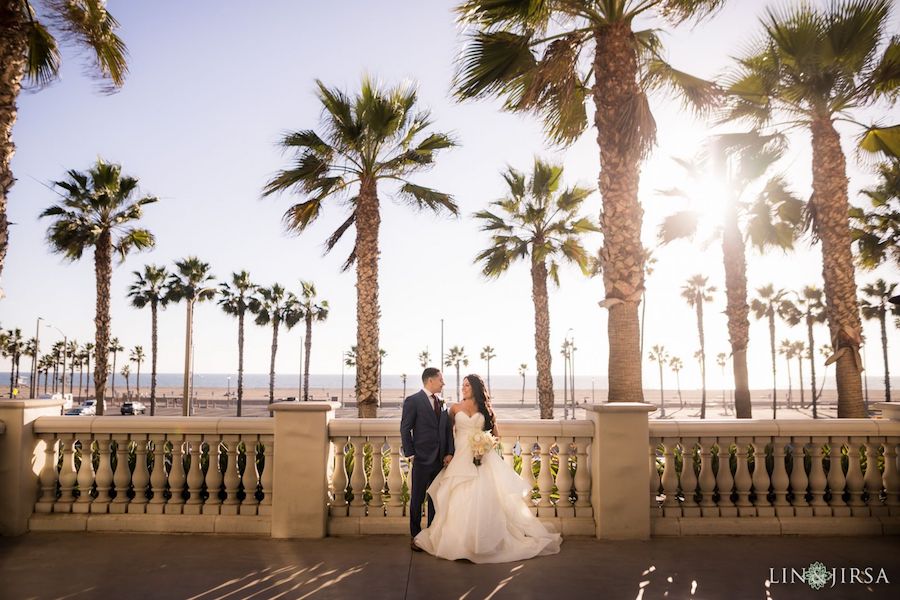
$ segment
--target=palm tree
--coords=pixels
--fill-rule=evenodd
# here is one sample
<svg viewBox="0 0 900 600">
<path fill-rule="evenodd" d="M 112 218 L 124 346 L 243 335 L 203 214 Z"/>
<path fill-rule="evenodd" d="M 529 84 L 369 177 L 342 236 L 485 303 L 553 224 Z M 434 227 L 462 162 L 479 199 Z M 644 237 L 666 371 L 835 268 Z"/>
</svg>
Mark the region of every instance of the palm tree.
<svg viewBox="0 0 900 600">
<path fill-rule="evenodd" d="M 40 216 L 53 218 L 47 236 L 51 249 L 72 261 L 79 260 L 86 249 L 93 248 L 96 278 L 96 352 L 94 380 L 98 415 L 104 414 L 110 328 L 110 292 L 113 252 L 123 261 L 129 251 L 151 248 L 156 241 L 148 230 L 132 226 L 143 216 L 143 207 L 157 201 L 156 197 L 146 196 L 136 198 L 138 179 L 122 174 L 121 166 L 98 159 L 95 165 L 85 173 L 72 170 L 68 172 L 68 180 L 55 182 L 55 186 L 64 191 L 62 202 L 43 211 Z"/>
<path fill-rule="evenodd" d="M 824 323 L 826 319 L 826 314 L 822 290 L 814 286 L 805 286 L 800 293 L 793 292 L 797 297 L 797 304 L 794 308 L 792 301 L 786 300 L 783 316 L 788 325 L 795 326 L 804 320 L 807 327 L 808 349 L 806 353 L 810 363 L 811 383 L 811 391 L 813 418 L 817 418 L 817 400 L 819 395 L 816 386 L 815 355 L 815 343 L 813 327 L 816 323 Z"/>
<path fill-rule="evenodd" d="M 298 192 L 305 200 L 287 209 L 283 220 L 290 231 L 300 234 L 320 215 L 324 201 L 329 197 L 338 196 L 346 198 L 351 213 L 325 243 L 326 252 L 331 250 L 350 227 L 355 225 L 357 233 L 353 248 L 344 266 L 344 271 L 356 263 L 357 279 L 357 346 L 359 350 L 356 384 L 359 417 L 375 417 L 377 412 L 379 349 L 378 263 L 381 208 L 378 184 L 387 181 L 398 183 L 396 197 L 421 210 L 446 211 L 456 216 L 458 209 L 451 196 L 409 181 L 407 176 L 433 166 L 435 153 L 456 145 L 447 134 L 428 132 L 432 122 L 428 112 L 416 110 L 417 94 L 412 86 L 404 85 L 382 90 L 366 78 L 359 93 L 353 97 L 317 81 L 319 99 L 324 108 L 322 122 L 323 136 L 309 129 L 289 133 L 280 141 L 283 148 L 300 154 L 295 165 L 278 173 L 265 187 L 264 195 L 290 190 Z"/>
<path fill-rule="evenodd" d="M 401 380 L 403 387 L 403 397 L 405 400 L 406 396 L 407 376 L 405 373 L 401 375 Z"/>
<path fill-rule="evenodd" d="M 85 370 L 87 374 L 85 385 L 85 396 L 87 397 L 89 393 L 91 380 L 91 375 L 90 362 L 95 350 L 95 343 L 87 342 L 83 348 Z"/>
<path fill-rule="evenodd" d="M 483 348 L 480 354 L 480 358 L 486 361 L 487 380 L 488 390 L 491 394 L 490 362 L 490 361 L 496 357 L 495 350 L 494 348 L 488 345 Z"/>
<path fill-rule="evenodd" d="M 786 148 L 783 136 L 775 135 L 763 136 L 753 132 L 727 134 L 710 137 L 696 159 L 675 159 L 699 190 L 709 187 L 709 180 L 721 182 L 722 190 L 712 190 L 719 198 L 698 198 L 676 187 L 661 191 L 666 196 L 682 198 L 689 203 L 686 209 L 678 211 L 665 218 L 659 230 L 660 244 L 665 245 L 676 239 L 694 238 L 702 225 L 714 231 L 710 241 L 720 237 L 725 275 L 726 311 L 733 364 L 737 418 L 752 418 L 747 361 L 750 328 L 747 283 L 746 246 L 748 241 L 760 252 L 773 247 L 785 250 L 792 248 L 802 220 L 803 201 L 792 194 L 784 180 L 780 176 L 771 177 L 753 201 L 747 201 L 744 197 L 784 154 Z M 695 201 L 712 199 L 726 204 L 721 222 L 704 223 L 714 220 L 713 214 L 691 207 Z"/>
<path fill-rule="evenodd" d="M 460 346 L 452 346 L 446 355 L 444 365 L 448 367 L 455 367 L 456 371 L 457 402 L 461 399 L 460 365 L 468 366 L 469 360 L 465 354 L 464 347 Z"/>
<path fill-rule="evenodd" d="M 894 315 L 900 315 L 897 305 L 891 306 L 889 300 L 894 294 L 898 284 L 888 284 L 880 278 L 874 282 L 863 287 L 861 291 L 867 297 L 859 300 L 863 318 L 867 320 L 878 319 L 880 326 L 884 366 L 885 402 L 891 401 L 886 320 L 888 313 L 892 311 Z"/>
<path fill-rule="evenodd" d="M 683 361 L 678 357 L 674 356 L 669 359 L 669 367 L 675 374 L 676 378 L 677 392 L 681 409 L 685 408 L 680 387 L 680 372 L 683 368 Z"/>
<path fill-rule="evenodd" d="M 664 366 L 669 362 L 670 358 L 663 345 L 654 345 L 649 352 L 649 359 L 653 362 L 658 362 L 660 387 L 660 418 L 666 418 L 665 409 L 664 395 L 663 374 Z"/>
<path fill-rule="evenodd" d="M 786 117 L 791 127 L 804 127 L 810 132 L 812 148 L 812 193 L 809 205 L 810 223 L 815 237 L 822 242 L 823 274 L 828 320 L 836 360 L 839 417 L 866 417 L 862 394 L 860 346 L 861 330 L 852 253 L 846 163 L 835 121 L 855 122 L 853 112 L 883 99 L 892 104 L 900 83 L 896 75 L 898 41 L 894 37 L 886 44 L 886 32 L 889 27 L 891 0 L 847 0 L 831 3 L 823 10 L 806 3 L 780 9 L 768 9 L 762 21 L 763 36 L 738 62 L 738 67 L 727 83 L 732 100 L 730 118 L 750 121 L 758 128 L 769 126 L 777 115 Z M 859 138 L 861 151 L 897 154 L 897 127 L 867 127 Z"/>
<path fill-rule="evenodd" d="M 758 298 L 752 299 L 750 306 L 757 320 L 766 318 L 768 322 L 770 338 L 770 346 L 773 382 L 772 396 L 773 406 L 773 419 L 776 418 L 777 404 L 777 384 L 776 351 L 775 341 L 776 337 L 775 326 L 775 315 L 785 315 L 790 313 L 790 305 L 785 302 L 786 291 L 781 289 L 776 291 L 771 283 L 757 289 Z"/>
<path fill-rule="evenodd" d="M 51 353 L 53 360 L 53 386 L 52 390 L 55 394 L 57 390 L 57 385 L 60 381 L 58 374 L 61 362 L 61 358 L 64 350 L 64 341 L 58 341 L 51 347 Z"/>
<path fill-rule="evenodd" d="M 787 339 L 783 339 L 778 349 L 778 353 L 785 357 L 787 368 L 788 382 L 787 403 L 788 407 L 792 407 L 792 388 L 791 365 L 791 361 L 795 356 L 795 350 L 793 342 Z"/>
<path fill-rule="evenodd" d="M 43 373 L 44 377 L 44 393 L 47 394 L 49 371 L 54 368 L 56 363 L 55 358 L 52 354 L 45 354 L 39 361 L 38 366 L 40 373 Z M 90 372 L 89 367 L 87 372 Z"/>
<path fill-rule="evenodd" d="M 193 317 L 195 304 L 213 299 L 217 289 L 210 284 L 215 278 L 210 272 L 210 266 L 195 256 L 190 256 L 175 263 L 175 272 L 171 273 L 166 284 L 167 291 L 166 298 L 167 302 L 185 302 L 186 306 L 185 352 L 183 382 L 183 417 L 192 415 L 190 392 L 190 379 L 193 368 Z"/>
<path fill-rule="evenodd" d="M 79 371 L 79 387 L 77 393 L 73 397 L 76 399 L 81 397 L 81 391 L 83 382 L 84 362 L 84 352 L 80 347 L 73 359 L 73 364 L 78 367 Z"/>
<path fill-rule="evenodd" d="M 518 372 L 522 379 L 522 390 L 521 403 L 524 404 L 525 391 L 526 381 L 526 375 L 528 368 L 527 363 L 521 363 L 518 368 Z"/>
<path fill-rule="evenodd" d="M 218 304 L 226 314 L 237 316 L 238 320 L 238 366 L 237 389 L 237 417 L 242 416 L 243 383 L 244 363 L 244 344 L 245 316 L 251 302 L 255 297 L 258 286 L 251 282 L 249 272 L 243 271 L 237 273 L 232 273 L 230 284 L 226 282 L 219 283 L 219 298 Z"/>
<path fill-rule="evenodd" d="M 419 353 L 418 357 L 420 365 L 423 369 L 427 368 L 430 362 L 430 352 L 426 349 Z"/>
<path fill-rule="evenodd" d="M 167 305 L 168 301 L 166 284 L 169 274 L 164 266 L 148 264 L 144 266 L 143 272 L 139 271 L 133 271 L 134 281 L 127 292 L 132 306 L 139 309 L 149 306 L 151 310 L 151 374 L 150 397 L 150 415 L 154 417 L 156 406 L 157 366 L 158 348 L 158 309 Z"/>
<path fill-rule="evenodd" d="M 146 356 L 142 346 L 138 345 L 131 350 L 130 357 L 130 361 L 136 363 L 137 367 L 136 380 L 136 391 L 138 402 L 141 397 L 140 392 L 140 372 L 142 363 L 146 360 Z"/>
<path fill-rule="evenodd" d="M 800 402 L 801 408 L 805 408 L 805 394 L 803 376 L 803 357 L 808 354 L 807 347 L 803 341 L 798 340 L 798 341 L 793 342 L 792 346 L 794 357 L 797 358 L 798 364 L 798 370 L 799 382 L 798 386 L 800 391 Z"/>
<path fill-rule="evenodd" d="M 702 389 L 700 418 L 705 420 L 706 412 L 706 364 L 703 307 L 704 302 L 710 302 L 714 299 L 712 295 L 716 290 L 715 286 L 707 286 L 708 278 L 698 274 L 688 279 L 687 283 L 682 288 L 682 296 L 691 308 L 695 308 L 700 348 L 699 362 L 700 364 Z"/>
<path fill-rule="evenodd" d="M 383 349 L 379 349 L 378 377 L 378 406 L 381 406 L 381 402 L 383 391 L 383 359 L 387 356 L 387 352 Z"/>
<path fill-rule="evenodd" d="M 25 349 L 25 344 L 21 329 L 16 328 L 6 332 L 2 350 L 5 357 L 10 357 L 10 384 L 9 397 L 13 398 L 14 394 L 14 390 L 17 386 L 17 382 L 18 376 L 17 371 L 21 355 Z"/>
<path fill-rule="evenodd" d="M 644 288 L 644 263 L 646 256 L 641 240 L 642 211 L 638 198 L 640 164 L 655 143 L 656 126 L 647 99 L 648 90 L 666 88 L 679 91 L 687 104 L 701 112 L 714 103 L 717 87 L 673 68 L 662 57 L 662 45 L 655 30 L 633 31 L 632 22 L 656 14 L 676 23 L 713 13 L 725 0 L 562 0 L 537 3 L 527 0 L 464 0 L 458 8 L 462 21 L 473 26 L 453 85 L 458 99 L 502 96 L 507 110 L 536 113 L 543 120 L 548 138 L 559 144 L 571 144 L 588 128 L 586 104 L 592 98 L 600 155 L 599 187 L 603 205 L 600 222 L 604 242 L 598 258 L 606 295 L 602 305 L 609 310 L 609 397 L 618 401 L 643 401 L 638 310 Z"/>
<path fill-rule="evenodd" d="M 249 310 L 256 315 L 255 323 L 260 326 L 271 325 L 273 334 L 271 349 L 269 379 L 269 403 L 274 403 L 275 362 L 278 344 L 278 333 L 282 323 L 289 330 L 301 320 L 302 316 L 301 305 L 296 296 L 292 292 L 288 292 L 277 283 L 268 288 L 262 287 L 258 288 L 256 295 L 250 299 Z"/>
<path fill-rule="evenodd" d="M 120 372 L 121 375 L 125 378 L 126 382 L 126 394 L 127 398 L 131 399 L 130 388 L 130 376 L 131 372 L 130 369 L 130 365 L 127 363 L 123 365 L 123 366 Z"/>
<path fill-rule="evenodd" d="M 877 173 L 880 179 L 875 188 L 860 190 L 869 200 L 869 210 L 857 207 L 851 207 L 851 229 L 852 237 L 857 246 L 859 263 L 863 268 L 873 269 L 884 263 L 893 263 L 895 267 L 900 267 L 900 159 L 894 158 L 877 166 Z"/>
<path fill-rule="evenodd" d="M 717 365 L 720 367 L 722 376 L 722 398 L 724 414 L 728 415 L 728 404 L 726 398 L 726 379 L 725 368 L 728 362 L 728 355 L 723 352 L 717 354 L 716 359 Z"/>
<path fill-rule="evenodd" d="M 31 368 L 29 374 L 34 373 L 35 366 L 37 361 L 37 355 L 38 351 L 37 344 L 37 340 L 33 337 L 28 339 L 25 343 L 22 354 L 27 357 L 31 357 Z M 37 384 L 36 379 L 30 379 L 29 383 L 30 393 L 30 397 L 37 398 L 35 392 Z"/>
<path fill-rule="evenodd" d="M 7 199 L 15 179 L 11 170 L 11 162 L 14 152 L 12 133 L 17 117 L 16 100 L 23 87 L 40 88 L 56 80 L 61 66 L 61 57 L 54 33 L 87 49 L 93 60 L 90 72 L 104 81 L 104 91 L 113 92 L 123 84 L 127 69 L 125 45 L 116 34 L 118 23 L 109 13 L 102 0 L 83 0 L 76 2 L 21 0 L 9 0 L 0 5 L 0 28 L 3 32 L 3 42 L 0 46 L 0 65 L 4 66 L 0 74 L 0 115 L 0 276 L 4 266 L 8 243 Z M 34 8 L 40 5 L 40 13 Z M 44 15 L 43 23 L 39 15 Z"/>
<path fill-rule="evenodd" d="M 327 299 L 316 304 L 316 290 L 313 282 L 301 281 L 301 292 L 300 309 L 302 318 L 305 324 L 305 346 L 303 400 L 308 400 L 309 394 L 309 370 L 312 341 L 312 322 L 325 322 L 329 313 L 329 307 Z"/>
<path fill-rule="evenodd" d="M 70 394 L 73 390 L 74 382 L 74 372 L 76 365 L 76 358 L 80 349 L 78 342 L 75 339 L 67 343 L 65 352 L 69 363 L 69 388 Z"/>
<path fill-rule="evenodd" d="M 112 392 L 112 398 L 115 399 L 115 382 L 117 358 L 118 352 L 124 352 L 125 348 L 120 342 L 118 337 L 115 337 L 110 340 L 108 352 L 113 354 L 111 374 Z"/>
<path fill-rule="evenodd" d="M 510 167 L 503 175 L 509 189 L 506 197 L 490 204 L 498 211 L 482 210 L 473 215 L 482 222 L 481 230 L 492 232 L 490 246 L 477 255 L 476 262 L 482 262 L 482 273 L 488 278 L 496 278 L 507 271 L 511 264 L 520 259 L 529 259 L 531 274 L 535 329 L 535 352 L 538 377 L 538 396 L 542 420 L 553 418 L 553 385 L 551 369 L 549 302 L 547 287 L 548 278 L 558 286 L 559 260 L 577 264 L 585 275 L 589 274 L 589 257 L 581 242 L 582 235 L 600 230 L 589 218 L 577 216 L 582 203 L 591 193 L 591 189 L 574 186 L 562 189 L 563 167 L 535 159 L 532 173 L 528 176 Z"/>
</svg>

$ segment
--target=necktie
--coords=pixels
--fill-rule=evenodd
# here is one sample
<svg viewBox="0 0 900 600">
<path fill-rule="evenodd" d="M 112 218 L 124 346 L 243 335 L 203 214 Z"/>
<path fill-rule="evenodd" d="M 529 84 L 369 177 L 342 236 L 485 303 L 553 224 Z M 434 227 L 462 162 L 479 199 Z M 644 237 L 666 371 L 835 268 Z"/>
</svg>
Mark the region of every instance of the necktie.
<svg viewBox="0 0 900 600">
<path fill-rule="evenodd" d="M 431 397 L 433 404 L 435 414 L 440 420 L 440 416 L 441 410 L 439 402 L 435 394 L 432 394 Z"/>
</svg>

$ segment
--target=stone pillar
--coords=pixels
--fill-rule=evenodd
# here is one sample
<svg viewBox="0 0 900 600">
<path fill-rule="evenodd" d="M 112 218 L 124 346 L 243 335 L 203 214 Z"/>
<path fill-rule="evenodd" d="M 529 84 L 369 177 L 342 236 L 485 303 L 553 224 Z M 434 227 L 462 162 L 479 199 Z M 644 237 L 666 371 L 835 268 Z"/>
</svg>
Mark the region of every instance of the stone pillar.
<svg viewBox="0 0 900 600">
<path fill-rule="evenodd" d="M 586 406 L 587 413 L 594 426 L 594 435 L 590 450 L 592 482 L 591 497 L 595 522 L 596 537 L 600 539 L 648 539 L 650 535 L 650 521 L 647 460 L 649 443 L 648 413 L 657 409 L 653 405 L 642 403 L 616 403 L 612 402 Z"/>
<path fill-rule="evenodd" d="M 33 511 L 40 489 L 39 475 L 46 459 L 45 442 L 33 433 L 33 423 L 39 416 L 60 416 L 63 402 L 61 398 L 51 399 L 0 400 L 0 535 L 7 536 L 24 534 L 28 529 L 28 520 Z"/>
<path fill-rule="evenodd" d="M 275 418 L 272 518 L 271 535 L 275 538 L 322 538 L 327 535 L 328 495 L 327 466 L 329 447 L 328 423 L 332 417 L 332 404 L 324 402 L 278 402 L 269 407 Z"/>
</svg>

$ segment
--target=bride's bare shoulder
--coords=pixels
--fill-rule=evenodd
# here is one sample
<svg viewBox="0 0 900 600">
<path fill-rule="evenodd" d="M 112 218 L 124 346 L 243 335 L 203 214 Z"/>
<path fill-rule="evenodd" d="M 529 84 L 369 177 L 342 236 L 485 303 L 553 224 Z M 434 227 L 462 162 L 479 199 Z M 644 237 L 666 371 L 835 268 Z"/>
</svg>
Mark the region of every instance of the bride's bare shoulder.
<svg viewBox="0 0 900 600">
<path fill-rule="evenodd" d="M 451 416 L 455 416 L 456 413 L 460 410 L 460 406 L 458 402 L 457 403 L 451 404 L 449 408 L 449 412 Z"/>
</svg>

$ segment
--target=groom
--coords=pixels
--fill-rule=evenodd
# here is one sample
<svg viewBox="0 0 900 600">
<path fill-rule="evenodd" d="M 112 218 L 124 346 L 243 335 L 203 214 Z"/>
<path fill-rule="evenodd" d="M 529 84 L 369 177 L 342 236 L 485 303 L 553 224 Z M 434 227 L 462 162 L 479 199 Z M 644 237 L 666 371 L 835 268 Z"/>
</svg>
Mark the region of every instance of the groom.
<svg viewBox="0 0 900 600">
<path fill-rule="evenodd" d="M 421 530 L 422 505 L 426 498 L 426 491 L 444 465 L 448 463 L 454 453 L 452 429 L 448 414 L 439 395 L 445 385 L 442 374 L 437 368 L 429 367 L 422 372 L 423 389 L 405 399 L 403 406 L 400 430 L 404 455 L 412 460 L 411 485 L 409 506 L 411 541 L 411 550 L 422 551 L 415 543 L 415 537 Z M 428 526 L 432 522 L 435 513 L 433 502 L 428 502 Z"/>
</svg>

